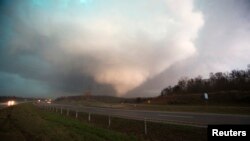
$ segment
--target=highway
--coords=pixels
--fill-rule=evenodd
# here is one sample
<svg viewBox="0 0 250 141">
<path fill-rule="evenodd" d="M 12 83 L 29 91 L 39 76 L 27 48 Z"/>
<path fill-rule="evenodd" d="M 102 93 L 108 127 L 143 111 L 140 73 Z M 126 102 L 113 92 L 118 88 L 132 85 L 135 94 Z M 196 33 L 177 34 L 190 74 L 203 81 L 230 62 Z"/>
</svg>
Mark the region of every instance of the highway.
<svg viewBox="0 0 250 141">
<path fill-rule="evenodd" d="M 4 108 L 8 107 L 8 101 L 6 102 L 0 103 L 0 109 L 4 109 Z M 15 101 L 12 106 L 15 105 L 21 104 L 24 103 L 31 102 L 29 101 Z"/>
<path fill-rule="evenodd" d="M 250 124 L 250 115 L 237 115 L 223 114 L 203 113 L 181 112 L 175 112 L 157 111 L 135 110 L 116 109 L 112 108 L 91 107 L 81 106 L 66 105 L 56 104 L 43 104 L 39 103 L 41 104 L 36 104 L 38 105 L 52 109 L 57 109 L 58 113 L 62 108 L 66 113 L 65 109 L 66 110 L 77 112 L 83 112 L 87 113 L 104 115 L 123 118 L 141 120 L 146 120 L 154 122 L 161 122 L 178 124 L 185 125 L 197 126 L 201 127 L 205 127 L 209 124 Z"/>
</svg>

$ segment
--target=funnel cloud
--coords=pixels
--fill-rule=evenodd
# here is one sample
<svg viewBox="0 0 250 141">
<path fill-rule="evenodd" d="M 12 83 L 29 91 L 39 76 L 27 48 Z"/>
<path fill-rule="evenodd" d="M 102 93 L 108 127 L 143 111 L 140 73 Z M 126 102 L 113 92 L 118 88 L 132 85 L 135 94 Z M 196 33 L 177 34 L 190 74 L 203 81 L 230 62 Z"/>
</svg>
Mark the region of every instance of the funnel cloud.
<svg viewBox="0 0 250 141">
<path fill-rule="evenodd" d="M 42 95 L 46 96 L 82 94 L 87 90 L 92 90 L 94 94 L 125 96 L 129 93 L 133 96 L 132 92 L 143 86 L 150 80 L 152 80 L 167 72 L 171 75 L 171 67 L 183 61 L 189 60 L 203 54 L 202 46 L 209 41 L 205 37 L 211 38 L 211 30 L 206 28 L 209 24 L 209 18 L 204 16 L 204 12 L 209 12 L 203 4 L 193 0 L 160 0 L 156 1 L 148 0 L 129 0 L 125 1 L 109 0 L 27 0 L 21 1 L 17 0 L 4 0 L 0 2 L 1 18 L 0 24 L 1 28 L 0 39 L 0 90 L 2 95 Z M 171 77 L 172 83 L 179 79 L 180 75 L 175 78 Z M 192 68 L 183 68 L 176 66 L 184 72 Z M 206 45 L 206 52 L 214 52 Z M 198 75 L 199 71 L 193 71 L 191 75 Z M 28 92 L 29 86 L 32 86 L 32 90 Z M 198 65 L 203 61 L 196 61 Z M 216 44 L 211 49 L 216 49 Z M 162 84 L 158 86 L 167 85 L 168 84 Z M 181 65 L 187 67 L 189 65 Z"/>
</svg>

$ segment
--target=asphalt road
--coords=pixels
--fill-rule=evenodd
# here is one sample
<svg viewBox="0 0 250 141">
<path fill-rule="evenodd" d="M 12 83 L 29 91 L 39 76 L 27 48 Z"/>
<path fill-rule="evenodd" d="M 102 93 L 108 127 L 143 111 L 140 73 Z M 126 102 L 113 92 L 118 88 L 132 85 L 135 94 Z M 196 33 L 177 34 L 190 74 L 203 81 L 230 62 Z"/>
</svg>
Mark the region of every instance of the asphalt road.
<svg viewBox="0 0 250 141">
<path fill-rule="evenodd" d="M 205 127 L 210 124 L 250 124 L 250 115 L 235 115 L 223 114 L 203 113 L 181 112 L 173 112 L 157 111 L 135 110 L 116 109 L 110 108 L 91 107 L 81 106 L 66 105 L 56 104 L 38 104 L 41 106 L 45 106 L 49 107 L 52 111 L 52 107 L 59 112 L 61 112 L 61 109 L 64 109 L 62 114 L 66 114 L 64 110 L 83 112 L 94 114 L 97 114 L 124 118 L 142 120 L 149 120 L 155 122 L 162 122 L 179 124 L 186 125 L 198 126 Z"/>
</svg>

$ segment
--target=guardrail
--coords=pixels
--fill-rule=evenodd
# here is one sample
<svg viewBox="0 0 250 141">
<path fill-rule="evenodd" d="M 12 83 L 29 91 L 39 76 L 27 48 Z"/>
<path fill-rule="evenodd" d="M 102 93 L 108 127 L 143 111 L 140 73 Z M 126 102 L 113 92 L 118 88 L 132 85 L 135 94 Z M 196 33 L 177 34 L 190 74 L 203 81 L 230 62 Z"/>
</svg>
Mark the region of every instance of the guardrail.
<svg viewBox="0 0 250 141">
<path fill-rule="evenodd" d="M 89 123 L 91 120 L 91 116 L 92 114 L 96 114 L 106 116 L 108 116 L 108 127 L 112 126 L 111 125 L 111 117 L 123 118 L 125 119 L 140 120 L 144 120 L 144 133 L 146 136 L 148 132 L 147 127 L 147 122 L 150 121 L 154 121 L 146 118 L 139 118 L 123 115 L 111 114 L 105 115 L 107 114 L 101 114 L 103 113 L 87 110 L 85 108 L 81 107 L 77 107 L 77 109 L 76 110 L 76 106 L 68 105 L 50 104 L 42 103 L 43 104 L 39 103 L 41 104 L 34 104 L 37 106 L 46 110 L 48 110 L 58 112 L 60 111 L 60 114 L 63 115 L 63 111 L 66 111 L 66 114 L 68 117 L 70 112 L 74 112 L 75 114 L 75 118 L 78 118 L 78 113 L 88 113 L 88 119 Z"/>
<path fill-rule="evenodd" d="M 62 115 L 64 114 L 68 116 L 70 112 L 73 113 L 75 118 L 78 118 L 80 112 L 81 113 L 87 113 L 88 115 L 88 120 L 90 123 L 92 114 L 107 116 L 108 118 L 108 122 L 107 120 L 108 126 L 109 128 L 111 124 L 111 117 L 115 117 L 119 118 L 135 120 L 144 121 L 144 134 L 147 135 L 148 133 L 148 122 L 166 123 L 177 124 L 202 127 L 207 127 L 203 125 L 197 125 L 197 123 L 185 122 L 169 120 L 168 121 L 156 118 L 148 117 L 150 116 L 145 116 L 145 110 L 143 114 L 139 112 L 135 115 L 133 114 L 135 114 L 133 110 L 123 110 L 127 112 L 121 113 L 123 112 L 117 112 L 121 110 L 119 109 L 115 109 L 96 107 L 87 107 L 83 106 L 65 105 L 57 104 L 37 103 L 33 103 L 37 106 L 44 109 L 51 111 L 58 112 Z M 131 112 L 129 115 L 128 113 L 131 111 Z"/>
</svg>

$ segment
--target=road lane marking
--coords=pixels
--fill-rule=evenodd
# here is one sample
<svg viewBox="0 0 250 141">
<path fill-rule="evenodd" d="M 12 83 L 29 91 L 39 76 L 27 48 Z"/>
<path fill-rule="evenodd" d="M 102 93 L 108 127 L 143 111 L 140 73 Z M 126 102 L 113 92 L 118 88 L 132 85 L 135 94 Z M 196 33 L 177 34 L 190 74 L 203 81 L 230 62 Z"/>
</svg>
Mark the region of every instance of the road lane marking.
<svg viewBox="0 0 250 141">
<path fill-rule="evenodd" d="M 195 118 L 192 116 L 185 116 L 171 115 L 159 114 L 158 116 L 171 117 L 184 118 Z"/>
</svg>

